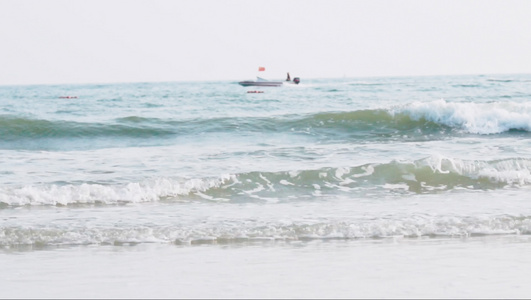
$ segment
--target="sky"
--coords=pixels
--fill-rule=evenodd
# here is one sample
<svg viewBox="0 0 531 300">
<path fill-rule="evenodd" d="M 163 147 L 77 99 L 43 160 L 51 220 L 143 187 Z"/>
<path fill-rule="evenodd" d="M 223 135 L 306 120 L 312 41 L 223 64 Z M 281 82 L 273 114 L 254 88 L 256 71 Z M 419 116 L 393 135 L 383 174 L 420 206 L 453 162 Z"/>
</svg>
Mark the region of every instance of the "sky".
<svg viewBox="0 0 531 300">
<path fill-rule="evenodd" d="M 523 0 L 269 0 L 11 0 L 0 0 L 0 85 L 177 81 L 248 80 L 260 74 L 269 79 L 283 79 L 289 71 L 292 78 L 338 78 L 349 77 L 531 73 L 531 1 Z M 266 72 L 257 72 L 260 66 L 266 67 Z"/>
</svg>

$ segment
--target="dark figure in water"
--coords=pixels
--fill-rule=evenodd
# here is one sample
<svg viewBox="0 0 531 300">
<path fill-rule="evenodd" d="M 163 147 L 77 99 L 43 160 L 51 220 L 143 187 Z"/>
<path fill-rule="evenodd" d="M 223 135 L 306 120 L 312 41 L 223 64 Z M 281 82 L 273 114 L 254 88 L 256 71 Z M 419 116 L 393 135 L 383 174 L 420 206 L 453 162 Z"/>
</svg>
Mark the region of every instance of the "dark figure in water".
<svg viewBox="0 0 531 300">
<path fill-rule="evenodd" d="M 291 81 L 290 76 L 288 71 L 287 76 L 286 82 L 287 81 Z"/>
</svg>

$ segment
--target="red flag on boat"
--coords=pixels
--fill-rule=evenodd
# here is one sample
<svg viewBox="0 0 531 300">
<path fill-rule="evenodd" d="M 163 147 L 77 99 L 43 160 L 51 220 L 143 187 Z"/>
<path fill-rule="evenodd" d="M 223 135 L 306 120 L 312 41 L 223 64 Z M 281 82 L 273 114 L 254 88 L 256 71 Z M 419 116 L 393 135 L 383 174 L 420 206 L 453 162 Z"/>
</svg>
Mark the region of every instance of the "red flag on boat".
<svg viewBox="0 0 531 300">
<path fill-rule="evenodd" d="M 265 71 L 265 67 L 260 67 L 259 66 L 258 71 Z"/>
</svg>

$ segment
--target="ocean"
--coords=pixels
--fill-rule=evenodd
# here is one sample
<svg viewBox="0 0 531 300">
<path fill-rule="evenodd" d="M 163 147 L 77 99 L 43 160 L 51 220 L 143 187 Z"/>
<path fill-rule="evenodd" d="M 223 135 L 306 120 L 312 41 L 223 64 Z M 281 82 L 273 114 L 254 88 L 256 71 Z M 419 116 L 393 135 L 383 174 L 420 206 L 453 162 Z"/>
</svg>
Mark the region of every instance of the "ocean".
<svg viewBox="0 0 531 300">
<path fill-rule="evenodd" d="M 530 297 L 531 286 L 527 283 L 531 262 L 531 74 L 305 79 L 298 85 L 279 87 L 243 87 L 232 81 L 0 86 L 0 298 L 275 298 L 485 298 Z"/>
</svg>

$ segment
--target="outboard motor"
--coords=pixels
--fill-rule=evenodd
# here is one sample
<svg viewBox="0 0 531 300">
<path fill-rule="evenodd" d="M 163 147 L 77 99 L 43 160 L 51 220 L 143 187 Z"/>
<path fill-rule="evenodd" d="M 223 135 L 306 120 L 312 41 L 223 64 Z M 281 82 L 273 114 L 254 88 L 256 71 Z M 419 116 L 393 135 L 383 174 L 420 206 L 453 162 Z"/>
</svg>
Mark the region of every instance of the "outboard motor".
<svg viewBox="0 0 531 300">
<path fill-rule="evenodd" d="M 295 77 L 293 80 L 293 81 L 295 84 L 299 84 L 300 82 L 300 78 L 299 77 Z"/>
</svg>

